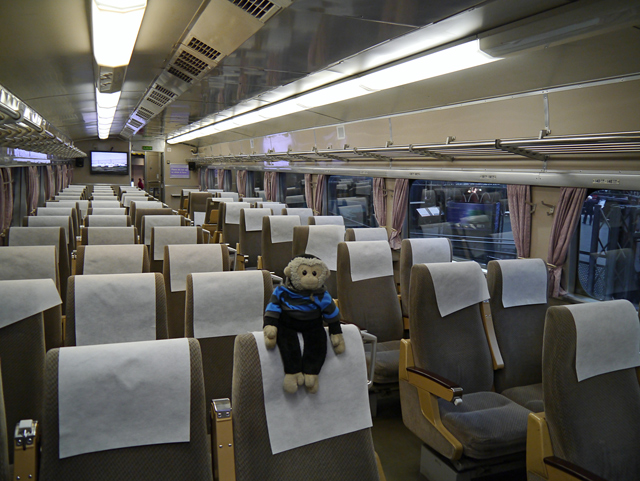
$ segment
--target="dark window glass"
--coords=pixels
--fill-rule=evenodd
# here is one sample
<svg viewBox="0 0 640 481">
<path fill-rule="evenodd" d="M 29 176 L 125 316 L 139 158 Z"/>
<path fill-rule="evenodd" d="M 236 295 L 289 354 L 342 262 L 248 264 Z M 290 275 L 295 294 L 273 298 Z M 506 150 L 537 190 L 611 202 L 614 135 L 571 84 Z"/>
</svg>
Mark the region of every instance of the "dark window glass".
<svg viewBox="0 0 640 481">
<path fill-rule="evenodd" d="M 345 227 L 349 228 L 366 227 L 377 227 L 378 224 L 375 218 L 373 207 L 373 179 L 368 177 L 330 176 L 327 185 L 327 215 L 339 215 L 343 216 L 345 223 Z"/>
<path fill-rule="evenodd" d="M 291 173 L 283 174 L 285 180 L 283 193 L 284 201 L 289 208 L 306 208 L 307 206 L 305 196 L 305 185 L 304 174 Z"/>
</svg>

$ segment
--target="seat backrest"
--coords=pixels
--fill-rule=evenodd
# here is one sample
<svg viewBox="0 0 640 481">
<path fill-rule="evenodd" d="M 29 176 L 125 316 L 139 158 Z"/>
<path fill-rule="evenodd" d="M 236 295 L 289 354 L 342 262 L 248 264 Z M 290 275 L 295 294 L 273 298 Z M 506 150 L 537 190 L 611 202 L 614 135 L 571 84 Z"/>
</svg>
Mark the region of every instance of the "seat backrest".
<svg viewBox="0 0 640 481">
<path fill-rule="evenodd" d="M 133 244 L 131 245 L 98 245 L 78 246 L 77 260 L 76 265 L 76 275 L 115 274 L 138 273 L 150 272 L 149 254 L 146 246 L 139 244 Z"/>
<path fill-rule="evenodd" d="M 65 239 L 69 255 L 76 247 L 76 239 L 73 233 L 73 222 L 70 216 L 28 216 L 24 224 L 25 226 L 32 227 L 62 227 L 65 231 Z"/>
<path fill-rule="evenodd" d="M 77 213 L 79 222 L 81 223 L 86 215 L 89 204 L 89 200 L 61 200 L 59 201 L 47 201 L 45 204 L 46 208 L 68 207 L 72 207 L 76 208 Z"/>
<path fill-rule="evenodd" d="M 151 228 L 150 254 L 151 268 L 152 272 L 163 272 L 164 249 L 166 245 L 183 244 L 203 244 L 203 234 L 202 227 L 198 226 L 194 227 L 186 226 L 160 226 Z"/>
<path fill-rule="evenodd" d="M 60 305 L 61 301 L 58 291 L 50 279 L 38 279 L 36 280 L 4 280 L 0 281 L 0 345 L 0 353 L 6 413 L 1 419 L 12 434 L 19 419 L 42 419 L 42 389 L 45 349 L 45 339 L 43 317 L 44 312 Z M 10 456 L 13 461 L 13 449 L 10 449 Z"/>
<path fill-rule="evenodd" d="M 201 481 L 212 481 L 211 459 L 207 440 L 201 354 L 197 340 L 180 339 L 54 350 L 49 353 L 46 360 L 45 393 L 45 409 L 43 425 L 43 447 L 40 474 L 42 480 L 133 479 L 144 481 L 163 479 L 185 479 Z M 82 389 L 88 383 L 100 390 L 100 399 Z M 171 400 L 172 414 L 164 409 L 159 401 Z M 87 373 L 74 367 L 78 364 L 91 366 Z"/>
<path fill-rule="evenodd" d="M 410 285 L 411 271 L 414 264 L 427 263 L 452 262 L 452 246 L 449 238 L 419 238 L 417 239 L 403 239 L 401 246 L 400 259 L 400 287 L 403 316 L 409 316 L 410 294 Z"/>
<path fill-rule="evenodd" d="M 131 227 L 131 220 L 130 216 L 126 215 L 98 215 L 93 214 L 85 216 L 84 225 L 87 227 Z"/>
<path fill-rule="evenodd" d="M 337 282 L 336 278 L 337 262 L 337 247 L 340 242 L 344 242 L 344 236 L 345 230 L 343 225 L 327 224 L 325 225 L 303 225 L 294 227 L 292 250 L 292 257 L 305 254 L 310 254 L 320 258 L 327 265 L 331 272 L 325 283 L 325 287 L 333 298 L 337 298 Z"/>
<path fill-rule="evenodd" d="M 141 237 L 140 241 L 142 244 L 149 245 L 151 244 L 151 228 L 159 226 L 187 226 L 187 221 L 182 215 L 152 215 L 142 217 L 142 220 L 140 232 Z"/>
<path fill-rule="evenodd" d="M 167 301 L 168 333 L 170 338 L 184 337 L 185 327 L 185 296 L 187 285 L 187 274 L 201 272 L 212 272 L 229 271 L 230 265 L 229 252 L 226 245 L 220 244 L 181 244 L 179 245 L 168 245 L 164 247 L 163 273 L 165 281 L 165 288 Z"/>
<path fill-rule="evenodd" d="M 219 212 L 219 228 L 222 232 L 222 241 L 230 246 L 234 249 L 239 241 L 239 235 L 240 213 L 241 209 L 247 209 L 251 207 L 250 203 L 240 202 L 234 202 L 230 203 L 226 202 L 220 205 Z"/>
<path fill-rule="evenodd" d="M 134 227 L 83 227 L 81 230 L 81 241 L 82 245 L 109 245 L 132 244 L 138 243 L 137 229 Z"/>
<path fill-rule="evenodd" d="M 240 253 L 249 256 L 248 262 L 245 265 L 245 267 L 257 267 L 257 258 L 261 253 L 261 248 L 263 217 L 272 215 L 272 210 L 269 208 L 252 208 L 250 209 L 242 209 L 240 212 L 239 235 Z"/>
<path fill-rule="evenodd" d="M 167 338 L 166 301 L 163 274 L 155 273 L 131 274 L 81 275 L 69 277 L 67 313 L 65 336 L 65 346 L 104 344 Z"/>
<path fill-rule="evenodd" d="M 179 208 L 188 211 L 189 207 L 189 193 L 192 192 L 199 192 L 199 189 L 182 189 L 181 192 L 180 204 Z"/>
<path fill-rule="evenodd" d="M 132 221 L 139 232 L 141 231 L 142 227 L 142 219 L 144 216 L 159 215 L 175 215 L 175 212 L 168 208 L 149 208 L 138 206 L 134 213 L 130 213 Z"/>
<path fill-rule="evenodd" d="M 283 209 L 287 208 L 287 205 L 283 203 L 273 202 L 269 202 L 261 201 L 256 204 L 258 208 L 268 208 L 272 209 L 273 213 L 273 215 L 282 215 Z"/>
<path fill-rule="evenodd" d="M 130 201 L 129 207 L 129 215 L 131 215 L 132 219 L 137 219 L 137 211 L 142 209 L 146 210 L 155 209 L 167 209 L 169 208 L 162 203 L 158 201 L 152 201 L 147 198 L 143 200 L 135 198 Z"/>
<path fill-rule="evenodd" d="M 640 327 L 637 314 L 632 304 L 625 300 L 550 307 L 547 312 L 544 334 L 542 379 L 545 410 L 554 455 L 580 466 L 605 479 L 630 481 L 640 479 L 640 460 L 637 455 L 640 444 L 640 388 L 638 381 L 638 353 L 640 345 Z"/>
<path fill-rule="evenodd" d="M 393 272 L 390 245 L 385 241 L 363 241 L 361 242 L 343 242 L 338 245 L 337 270 L 337 288 L 341 318 L 352 323 L 378 337 L 379 342 L 401 339 L 403 334 L 403 324 L 401 311 L 397 296 Z M 372 272 L 369 268 L 376 268 Z"/>
<path fill-rule="evenodd" d="M 240 201 L 245 202 L 247 202 L 253 205 L 259 202 L 262 202 L 262 198 L 260 197 L 255 197 L 241 196 Z"/>
<path fill-rule="evenodd" d="M 313 216 L 313 210 L 310 208 L 286 208 L 282 210 L 284 215 L 296 215 L 300 217 L 301 225 L 309 225 L 309 218 Z"/>
<path fill-rule="evenodd" d="M 256 339 L 253 334 L 243 334 L 236 337 L 234 353 L 233 399 L 234 421 L 234 433 L 236 464 L 236 480 L 245 481 L 260 479 L 313 479 L 320 478 L 335 481 L 343 481 L 356 479 L 379 480 L 370 428 L 364 429 L 326 439 L 273 455 L 269 435 L 262 378 L 262 371 Z M 303 390 L 299 396 L 309 395 Z M 366 405 L 360 409 L 369 410 Z"/>
<path fill-rule="evenodd" d="M 382 227 L 375 228 L 350 228 L 346 230 L 345 240 L 349 242 L 354 241 L 363 241 L 384 240 L 388 240 L 388 234 L 386 228 Z"/>
<path fill-rule="evenodd" d="M 278 276 L 284 277 L 284 269 L 290 261 L 292 257 L 292 253 L 293 233 L 294 227 L 300 225 L 300 219 L 296 216 L 281 216 L 269 216 L 263 217 L 262 240 L 262 253 L 263 269 L 273 272 Z"/>
<path fill-rule="evenodd" d="M 219 211 L 221 203 L 229 202 L 233 202 L 233 199 L 227 198 L 212 197 L 207 199 L 206 207 L 205 220 L 207 224 L 215 224 L 217 230 L 221 230 L 221 224 L 219 221 Z"/>
<path fill-rule="evenodd" d="M 96 200 L 92 200 L 90 204 L 91 209 L 104 208 L 118 208 L 122 207 L 120 202 L 117 200 L 110 200 L 106 201 Z"/>
<path fill-rule="evenodd" d="M 208 192 L 189 192 L 189 218 L 194 220 L 194 212 L 199 212 L 206 213 L 207 199 L 212 198 L 212 194 Z"/>
<path fill-rule="evenodd" d="M 430 370 L 460 385 L 466 393 L 491 391 L 493 384 L 493 368 L 491 355 L 483 326 L 480 308 L 480 298 L 488 298 L 486 281 L 479 265 L 474 262 L 418 264 L 413 266 L 411 277 L 411 303 L 409 312 L 411 340 L 416 367 Z"/>
<path fill-rule="evenodd" d="M 344 217 L 336 215 L 334 216 L 328 215 L 326 216 L 313 216 L 309 218 L 309 225 L 344 225 Z"/>
<path fill-rule="evenodd" d="M 548 306 L 547 297 L 547 270 L 545 262 L 541 259 L 514 259 L 516 260 L 490 261 L 487 267 L 487 279 L 490 297 L 490 305 L 496 337 L 504 363 L 504 368 L 495 371 L 495 386 L 497 393 L 512 387 L 541 383 L 542 377 L 542 346 L 545 317 Z"/>
<path fill-rule="evenodd" d="M 87 211 L 87 215 L 127 215 L 127 209 L 122 207 L 112 208 L 93 208 L 89 207 Z"/>
</svg>

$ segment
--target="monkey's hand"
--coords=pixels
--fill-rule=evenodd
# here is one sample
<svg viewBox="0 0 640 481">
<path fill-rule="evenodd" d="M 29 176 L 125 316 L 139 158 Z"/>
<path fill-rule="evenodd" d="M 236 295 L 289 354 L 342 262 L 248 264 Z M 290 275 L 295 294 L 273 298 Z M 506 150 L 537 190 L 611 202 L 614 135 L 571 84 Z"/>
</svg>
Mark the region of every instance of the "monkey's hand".
<svg viewBox="0 0 640 481">
<path fill-rule="evenodd" d="M 344 338 L 342 333 L 338 333 L 340 334 L 331 334 L 330 337 L 331 343 L 333 347 L 335 354 L 339 355 L 345 351 L 345 345 Z"/>
<path fill-rule="evenodd" d="M 272 325 L 266 325 L 263 330 L 264 334 L 265 342 L 267 349 L 271 349 L 275 348 L 276 344 L 277 331 L 277 327 Z"/>
</svg>

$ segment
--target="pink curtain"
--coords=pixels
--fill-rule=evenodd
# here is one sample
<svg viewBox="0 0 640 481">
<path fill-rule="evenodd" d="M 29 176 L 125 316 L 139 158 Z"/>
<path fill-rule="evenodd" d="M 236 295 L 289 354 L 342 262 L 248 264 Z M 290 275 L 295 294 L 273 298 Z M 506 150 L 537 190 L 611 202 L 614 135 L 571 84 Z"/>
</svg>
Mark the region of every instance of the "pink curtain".
<svg viewBox="0 0 640 481">
<path fill-rule="evenodd" d="M 46 165 L 46 172 L 45 193 L 45 200 L 52 200 L 55 195 L 55 188 L 54 173 L 51 165 Z"/>
<path fill-rule="evenodd" d="M 66 164 L 62 166 L 61 175 L 61 181 L 62 189 L 66 188 L 68 185 L 68 179 L 67 175 L 68 168 Z"/>
<path fill-rule="evenodd" d="M 385 180 L 384 178 L 373 178 L 373 204 L 375 217 L 380 227 L 386 227 L 387 213 L 386 209 Z"/>
<path fill-rule="evenodd" d="M 570 242 L 581 215 L 582 208 L 587 192 L 586 188 L 573 188 L 563 187 L 560 194 L 560 198 L 556 207 L 550 236 L 549 247 L 547 258 L 547 262 L 549 266 L 549 282 L 550 294 L 554 298 L 567 293 L 560 285 L 562 271 L 564 262 L 566 261 L 567 254 Z"/>
<path fill-rule="evenodd" d="M 265 194 L 268 201 L 276 201 L 277 195 L 277 172 L 271 171 L 264 173 Z"/>
<path fill-rule="evenodd" d="M 304 174 L 305 184 L 305 200 L 308 208 L 312 208 L 313 204 L 313 191 L 312 178 L 312 174 Z"/>
<path fill-rule="evenodd" d="M 72 183 L 73 178 L 74 170 L 72 166 L 69 166 L 67 172 L 67 186 L 71 185 Z"/>
<path fill-rule="evenodd" d="M 217 173 L 218 189 L 224 189 L 224 176 L 225 170 L 223 169 L 217 169 Z"/>
<path fill-rule="evenodd" d="M 2 195 L 2 209 L 0 212 L 0 233 L 4 233 L 11 225 L 13 213 L 13 184 L 12 173 L 10 168 L 0 168 L 0 178 L 2 185 L 2 191 L 0 192 Z"/>
<path fill-rule="evenodd" d="M 206 176 L 206 167 L 201 167 L 198 172 L 198 186 L 200 191 L 203 191 L 207 189 Z"/>
<path fill-rule="evenodd" d="M 507 185 L 507 191 L 510 217 L 512 230 L 518 256 L 524 258 L 530 258 L 531 236 L 531 187 L 527 185 Z"/>
<path fill-rule="evenodd" d="M 239 195 L 242 196 L 247 196 L 246 192 L 247 178 L 247 171 L 245 170 L 239 170 L 236 172 L 236 176 L 237 190 Z"/>
<path fill-rule="evenodd" d="M 322 211 L 324 194 L 326 185 L 326 175 L 320 174 L 317 178 L 317 182 L 316 189 L 314 194 L 313 209 L 313 215 L 322 215 Z"/>
<path fill-rule="evenodd" d="M 35 215 L 35 212 L 38 206 L 39 196 L 39 192 L 40 186 L 38 169 L 34 166 L 29 166 L 27 172 L 27 215 Z"/>
<path fill-rule="evenodd" d="M 392 211 L 392 232 L 389 241 L 392 249 L 400 249 L 402 238 L 402 230 L 407 211 L 409 184 L 409 179 L 397 179 L 395 184 Z"/>
<path fill-rule="evenodd" d="M 62 170 L 61 166 L 57 165 L 55 167 L 54 165 L 55 175 L 55 193 L 56 195 L 61 191 L 63 187 L 62 174 Z"/>
</svg>

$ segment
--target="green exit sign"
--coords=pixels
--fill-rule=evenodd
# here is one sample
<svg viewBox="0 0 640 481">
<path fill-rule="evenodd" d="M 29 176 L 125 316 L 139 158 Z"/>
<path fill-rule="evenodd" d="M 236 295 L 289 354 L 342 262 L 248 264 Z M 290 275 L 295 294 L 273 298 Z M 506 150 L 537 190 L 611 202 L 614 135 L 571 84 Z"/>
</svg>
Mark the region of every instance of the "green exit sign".
<svg viewBox="0 0 640 481">
<path fill-rule="evenodd" d="M 149 151 L 153 150 L 153 147 L 151 146 L 142 146 L 142 150 L 145 151 Z"/>
</svg>

